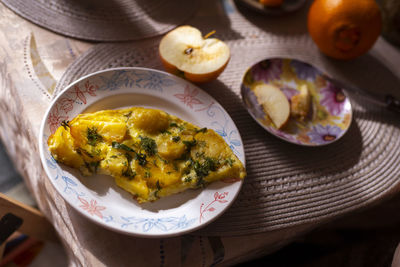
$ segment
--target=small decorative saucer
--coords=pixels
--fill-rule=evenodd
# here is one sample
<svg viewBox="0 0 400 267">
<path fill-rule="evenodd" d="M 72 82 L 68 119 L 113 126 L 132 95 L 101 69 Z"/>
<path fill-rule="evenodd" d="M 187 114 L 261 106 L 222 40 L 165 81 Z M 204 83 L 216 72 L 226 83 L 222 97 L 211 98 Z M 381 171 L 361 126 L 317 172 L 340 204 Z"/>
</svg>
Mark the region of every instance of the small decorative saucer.
<svg viewBox="0 0 400 267">
<path fill-rule="evenodd" d="M 289 13 L 295 11 L 301 7 L 306 1 L 304 0 L 284 0 L 282 4 L 283 5 L 281 5 L 277 7 L 269 7 L 262 4 L 257 0 L 237 0 L 238 3 L 251 9 L 257 12 L 270 15 L 281 15 L 287 13 Z"/>
<path fill-rule="evenodd" d="M 243 78 L 241 89 L 242 98 L 246 108 L 254 119 L 266 130 L 276 136 L 286 141 L 296 144 L 307 146 L 317 146 L 326 145 L 336 141 L 344 135 L 350 126 L 352 119 L 352 110 L 350 101 L 345 92 L 322 77 L 322 72 L 313 66 L 307 63 L 298 60 L 286 58 L 271 58 L 259 62 L 248 69 Z M 292 97 L 299 93 L 300 86 L 306 85 L 311 95 L 311 107 L 305 119 L 301 120 L 291 117 L 284 127 L 280 129 L 276 128 L 269 117 L 265 112 L 257 97 L 254 92 L 255 85 L 261 83 L 270 84 L 279 88 L 283 92 L 290 102 Z"/>
</svg>

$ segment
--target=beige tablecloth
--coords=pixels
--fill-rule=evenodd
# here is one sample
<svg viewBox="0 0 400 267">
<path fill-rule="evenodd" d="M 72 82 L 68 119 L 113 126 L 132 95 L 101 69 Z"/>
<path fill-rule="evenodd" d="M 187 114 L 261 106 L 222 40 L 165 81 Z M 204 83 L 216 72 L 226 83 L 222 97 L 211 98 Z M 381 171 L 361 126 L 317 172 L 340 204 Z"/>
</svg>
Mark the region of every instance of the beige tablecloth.
<svg viewBox="0 0 400 267">
<path fill-rule="evenodd" d="M 45 176 L 40 160 L 38 150 L 39 127 L 44 113 L 51 101 L 57 83 L 62 77 L 68 66 L 84 53 L 89 53 L 95 44 L 67 38 L 38 27 L 19 17 L 0 4 L 0 38 L 0 79 L 1 83 L 0 100 L 0 134 L 10 155 L 42 210 L 54 225 L 70 257 L 71 265 L 94 266 L 123 266 L 127 265 L 148 266 L 160 265 L 165 266 L 208 266 L 213 264 L 230 265 L 263 255 L 276 249 L 326 221 L 322 219 L 316 222 L 288 225 L 277 230 L 267 228 L 262 233 L 241 236 L 191 235 L 165 239 L 149 239 L 135 238 L 112 232 L 94 224 L 81 216 L 62 199 Z M 252 13 L 247 13 L 248 22 L 244 23 L 233 1 L 226 0 L 213 3 L 213 10 L 208 9 L 210 2 L 204 1 L 193 21 L 198 22 L 205 18 L 209 19 L 202 24 L 212 28 L 214 15 L 230 13 L 227 23 L 215 25 L 222 39 L 227 39 L 234 51 L 243 51 L 243 61 L 255 61 L 271 55 L 287 55 L 312 60 L 329 69 L 329 65 L 323 64 L 326 60 L 318 51 L 309 38 L 304 28 L 304 20 L 307 6 L 290 17 L 275 19 L 267 19 L 265 23 L 281 23 L 278 33 L 275 26 L 260 30 L 259 19 L 251 20 Z M 400 78 L 400 52 L 384 40 L 380 38 L 368 56 L 372 57 L 383 66 L 393 71 L 395 77 Z M 232 79 L 232 90 L 238 93 L 236 72 L 235 65 L 224 73 L 221 79 Z M 398 191 L 398 187 L 393 185 L 376 198 L 371 197 L 365 200 L 368 205 L 376 203 L 382 198 Z M 245 42 L 255 44 L 255 49 L 246 51 Z M 289 41 L 294 45 L 280 49 L 280 44 Z M 267 37 L 270 45 L 264 48 L 263 43 Z M 396 93 L 396 88 L 388 88 Z M 239 71 L 247 66 L 240 66 Z M 343 64 L 344 69 L 350 69 Z M 154 42 L 160 40 L 155 37 Z"/>
</svg>

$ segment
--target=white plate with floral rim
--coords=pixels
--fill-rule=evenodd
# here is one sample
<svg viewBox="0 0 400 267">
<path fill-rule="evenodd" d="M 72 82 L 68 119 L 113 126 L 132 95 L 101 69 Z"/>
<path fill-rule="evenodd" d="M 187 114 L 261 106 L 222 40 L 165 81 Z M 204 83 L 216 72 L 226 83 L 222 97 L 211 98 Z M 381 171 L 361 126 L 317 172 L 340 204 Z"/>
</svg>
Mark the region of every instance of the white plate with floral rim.
<svg viewBox="0 0 400 267">
<path fill-rule="evenodd" d="M 62 121 L 71 119 L 81 113 L 107 109 L 113 109 L 137 106 L 161 109 L 201 127 L 206 127 L 214 130 L 223 137 L 244 165 L 245 159 L 243 145 L 239 132 L 229 115 L 219 103 L 204 91 L 190 83 L 178 77 L 156 70 L 141 68 L 116 68 L 93 73 L 78 80 L 70 85 L 52 102 L 43 119 L 40 132 L 40 152 L 41 160 L 48 177 L 56 189 L 67 202 L 80 213 L 97 223 L 107 228 L 128 234 L 144 237 L 162 237 L 178 235 L 192 231 L 204 226 L 217 218 L 233 203 L 241 188 L 243 181 L 223 181 L 215 182 L 202 189 L 190 190 L 149 203 L 138 204 L 129 193 L 118 187 L 110 176 L 98 175 L 87 177 L 82 176 L 78 171 L 56 162 L 52 157 L 48 149 L 47 142 L 48 137 L 59 127 Z"/>
</svg>

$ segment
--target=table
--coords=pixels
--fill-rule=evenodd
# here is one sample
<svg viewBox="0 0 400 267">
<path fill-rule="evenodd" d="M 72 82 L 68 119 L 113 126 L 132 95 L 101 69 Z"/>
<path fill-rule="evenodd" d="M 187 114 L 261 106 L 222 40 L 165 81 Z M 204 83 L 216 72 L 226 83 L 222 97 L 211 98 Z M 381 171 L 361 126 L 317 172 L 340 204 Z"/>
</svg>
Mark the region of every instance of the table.
<svg viewBox="0 0 400 267">
<path fill-rule="evenodd" d="M 43 29 L 19 17 L 1 4 L 0 9 L 1 48 L 0 53 L 2 60 L 0 68 L 1 85 L 0 98 L 0 135 L 11 157 L 37 201 L 40 208 L 54 225 L 66 249 L 72 264 L 87 266 L 118 266 L 131 264 L 146 265 L 176 266 L 177 264 L 195 266 L 206 266 L 218 263 L 222 265 L 231 265 L 264 255 L 273 251 L 329 220 L 329 216 L 317 221 L 305 221 L 300 224 L 287 224 L 275 228 L 266 226 L 265 232 L 238 236 L 193 235 L 164 239 L 145 239 L 133 238 L 105 230 L 82 217 L 64 202 L 60 195 L 56 193 L 51 184 L 45 177 L 38 154 L 38 138 L 41 119 L 51 100 L 59 82 L 70 64 L 86 53 L 90 53 L 96 44 L 68 38 Z M 198 23 L 206 18 L 211 19 L 203 24 L 205 28 L 220 12 L 229 14 L 230 21 L 223 25 L 216 25 L 217 31 L 224 31 L 224 27 L 231 26 L 230 35 L 226 35 L 233 50 L 243 51 L 245 40 L 255 45 L 243 60 L 247 62 L 254 61 L 265 55 L 297 55 L 301 58 L 310 59 L 323 63 L 329 60 L 320 55 L 305 31 L 304 24 L 295 25 L 306 13 L 306 7 L 290 19 L 278 19 L 283 34 L 276 32 L 277 28 L 272 27 L 270 32 L 261 31 L 258 17 L 252 21 L 250 14 L 246 17 L 251 21 L 245 25 L 233 1 L 218 1 L 216 9 L 209 10 L 210 1 L 204 1 L 193 22 Z M 380 38 L 370 53 L 382 65 L 393 71 L 395 77 L 400 78 L 400 70 L 397 65 L 400 60 L 400 52 L 384 40 Z M 222 74 L 221 79 L 230 79 L 229 86 L 237 93 L 239 79 L 235 78 L 236 67 L 243 71 L 247 65 L 240 66 L 236 65 Z M 399 186 L 392 186 L 376 198 L 372 197 L 364 201 L 370 205 L 380 201 L 398 191 Z M 280 43 L 290 42 L 293 43 L 280 50 Z M 267 35 L 272 45 L 265 47 L 264 42 Z M 296 54 L 301 50 L 310 49 L 308 54 Z M 129 248 L 129 253 L 120 254 L 121 249 Z M 213 88 L 219 84 L 211 84 L 209 88 Z M 234 41 L 236 36 L 245 37 Z M 344 63 L 335 63 L 345 67 Z M 268 23 L 274 22 L 269 18 Z"/>
</svg>

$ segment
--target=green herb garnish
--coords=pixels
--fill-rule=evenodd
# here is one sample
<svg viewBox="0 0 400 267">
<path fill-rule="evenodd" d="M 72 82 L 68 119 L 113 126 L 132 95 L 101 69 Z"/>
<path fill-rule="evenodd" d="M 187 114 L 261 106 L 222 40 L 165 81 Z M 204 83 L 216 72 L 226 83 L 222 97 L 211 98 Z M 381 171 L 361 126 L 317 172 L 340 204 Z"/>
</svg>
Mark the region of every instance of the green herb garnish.
<svg viewBox="0 0 400 267">
<path fill-rule="evenodd" d="M 128 162 L 128 165 L 132 160 L 133 159 L 131 155 L 132 154 L 127 153 L 125 153 L 125 156 Z"/>
<path fill-rule="evenodd" d="M 135 156 L 135 160 L 138 160 L 139 161 L 139 165 L 141 166 L 145 166 L 147 163 L 146 154 L 142 153 L 137 153 L 136 151 Z"/>
<path fill-rule="evenodd" d="M 173 162 L 173 167 L 175 171 L 179 171 L 179 166 L 178 168 L 177 162 Z"/>
<path fill-rule="evenodd" d="M 208 157 L 206 157 L 203 163 L 199 163 L 199 161 L 194 161 L 194 169 L 196 174 L 198 178 L 202 178 L 207 176 L 208 175 L 210 171 L 214 171 L 216 170 L 218 165 L 218 161 L 215 159 Z"/>
<path fill-rule="evenodd" d="M 184 130 L 184 127 L 183 126 L 176 124 L 178 123 L 173 122 L 171 124 L 170 122 L 170 127 L 175 127 L 179 129 L 180 131 Z"/>
<path fill-rule="evenodd" d="M 130 180 L 131 180 L 136 176 L 136 172 L 131 170 L 132 169 L 128 167 L 127 170 L 122 173 L 122 175 L 126 177 Z"/>
<path fill-rule="evenodd" d="M 204 181 L 203 177 L 198 177 L 196 184 L 197 187 L 201 187 L 205 186 L 206 182 Z"/>
<path fill-rule="evenodd" d="M 165 133 L 171 135 L 172 133 L 171 132 L 167 130 L 164 130 L 160 132 L 163 134 Z"/>
<path fill-rule="evenodd" d="M 205 153 L 204 151 L 200 152 L 196 152 L 195 155 L 197 158 L 203 157 Z"/>
<path fill-rule="evenodd" d="M 61 126 L 63 126 L 65 130 L 66 129 L 68 128 L 66 127 L 70 127 L 69 124 L 69 119 L 68 121 L 64 120 L 61 122 Z"/>
<path fill-rule="evenodd" d="M 162 189 L 161 188 L 159 180 L 156 181 L 156 186 L 158 191 Z"/>
<path fill-rule="evenodd" d="M 234 160 L 233 160 L 230 158 L 229 158 L 225 160 L 225 163 L 229 164 L 230 167 L 232 167 L 234 162 L 236 161 Z"/>
<path fill-rule="evenodd" d="M 169 162 L 169 161 L 163 158 L 157 154 L 157 156 L 160 160 L 166 164 L 170 163 Z"/>
<path fill-rule="evenodd" d="M 161 133 L 163 134 L 167 133 L 165 134 L 172 134 L 170 131 L 166 130 L 162 130 Z"/>
<path fill-rule="evenodd" d="M 204 128 L 198 129 L 196 129 L 196 133 L 201 133 L 199 132 L 203 133 L 207 132 L 207 128 L 205 126 Z"/>
<path fill-rule="evenodd" d="M 140 145 L 143 150 L 150 156 L 155 155 L 157 152 L 157 145 L 154 139 L 147 137 L 145 137 L 139 136 L 140 140 L 141 140 Z"/>
<path fill-rule="evenodd" d="M 97 162 L 91 162 L 89 163 L 90 169 L 94 171 L 96 174 L 97 172 L 98 166 L 100 165 L 100 161 L 95 161 Z"/>
<path fill-rule="evenodd" d="M 145 171 L 145 173 L 144 177 L 146 178 L 150 178 L 151 177 L 151 173 L 149 171 Z"/>
<path fill-rule="evenodd" d="M 179 142 L 181 138 L 178 136 L 173 136 L 172 139 L 172 141 L 177 142 Z"/>
<path fill-rule="evenodd" d="M 187 149 L 188 150 L 189 150 L 198 143 L 197 142 L 194 138 L 192 141 L 181 141 L 186 145 Z"/>
<path fill-rule="evenodd" d="M 128 146 L 124 144 L 119 143 L 115 141 L 112 142 L 112 147 L 117 149 L 121 149 L 129 152 L 136 152 L 133 149 Z"/>
<path fill-rule="evenodd" d="M 122 115 L 125 116 L 127 119 L 131 116 L 132 112 L 132 111 L 129 112 L 129 113 Z"/>
<path fill-rule="evenodd" d="M 127 160 L 124 165 L 127 166 L 127 169 L 121 174 L 126 177 L 130 180 L 131 180 L 136 176 L 136 172 L 134 171 L 132 171 L 131 167 L 130 169 L 130 164 L 133 158 L 132 157 L 129 153 L 125 153 L 125 156 Z"/>
<path fill-rule="evenodd" d="M 102 136 L 97 133 L 97 128 L 93 127 L 94 128 L 89 128 L 88 126 L 87 131 L 87 136 L 88 144 L 94 146 L 100 141 L 102 140 Z"/>
</svg>

